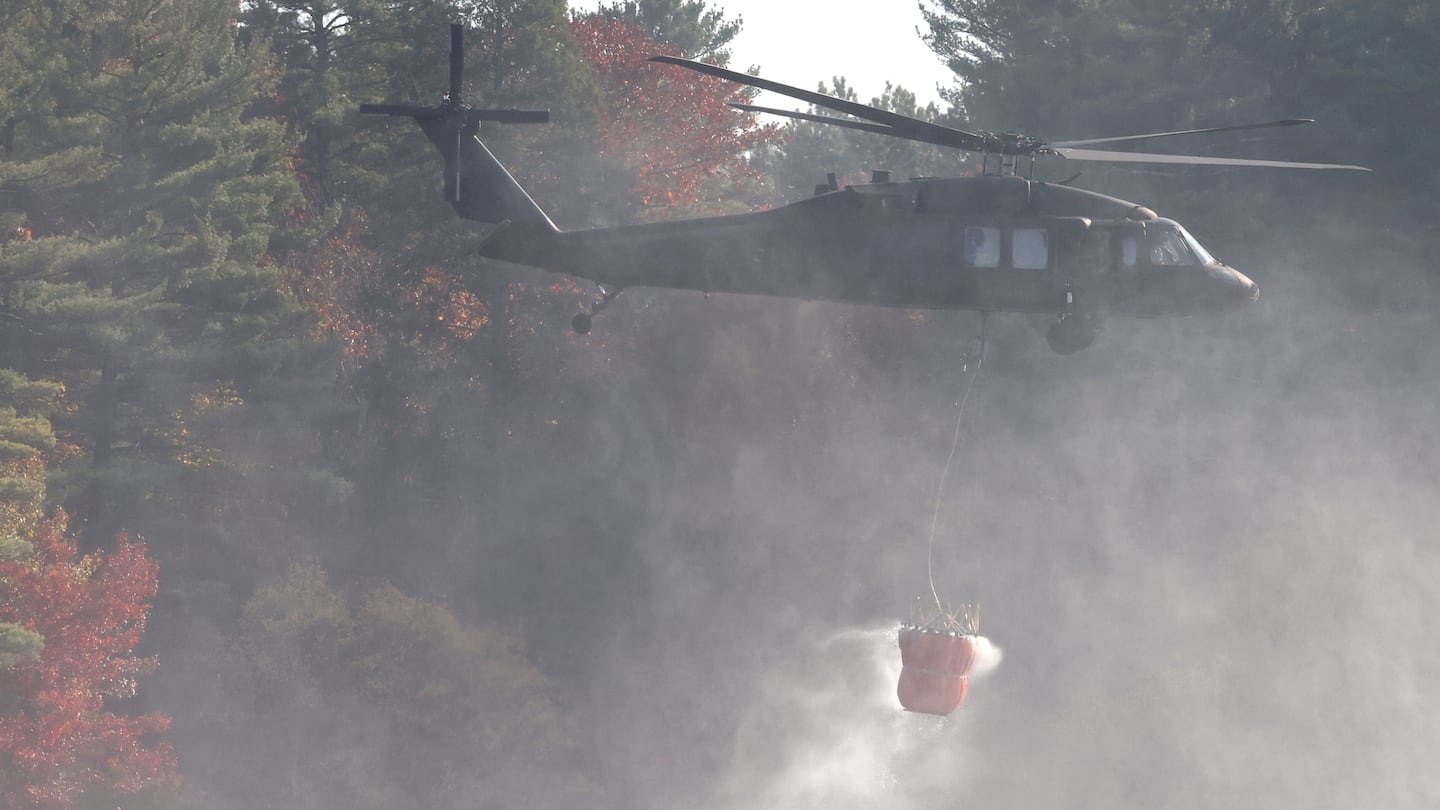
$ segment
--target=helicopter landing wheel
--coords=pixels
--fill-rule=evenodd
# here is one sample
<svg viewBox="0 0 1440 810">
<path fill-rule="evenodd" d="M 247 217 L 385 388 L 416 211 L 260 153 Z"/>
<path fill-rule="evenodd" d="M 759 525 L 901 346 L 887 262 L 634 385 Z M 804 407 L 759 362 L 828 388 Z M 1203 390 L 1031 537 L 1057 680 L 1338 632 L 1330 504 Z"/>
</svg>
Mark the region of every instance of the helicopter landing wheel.
<svg viewBox="0 0 1440 810">
<path fill-rule="evenodd" d="M 604 309 L 615 297 L 619 295 L 623 288 L 609 288 L 600 284 L 598 288 L 600 296 L 591 307 L 589 312 L 582 312 L 575 315 L 572 319 L 572 329 L 576 334 L 583 335 L 590 333 L 593 327 L 594 316 Z"/>
<path fill-rule="evenodd" d="M 1052 350 L 1061 355 L 1069 355 L 1089 347 L 1103 330 L 1103 324 L 1098 315 L 1087 313 L 1066 313 L 1050 325 L 1046 336 L 1048 344 Z"/>
</svg>

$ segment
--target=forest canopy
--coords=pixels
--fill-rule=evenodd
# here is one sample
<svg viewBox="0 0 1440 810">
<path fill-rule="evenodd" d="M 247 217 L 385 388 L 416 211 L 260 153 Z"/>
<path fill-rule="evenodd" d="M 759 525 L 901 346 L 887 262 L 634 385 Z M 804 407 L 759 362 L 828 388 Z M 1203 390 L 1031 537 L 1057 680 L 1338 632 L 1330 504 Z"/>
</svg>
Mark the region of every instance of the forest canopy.
<svg viewBox="0 0 1440 810">
<path fill-rule="evenodd" d="M 360 119 L 360 102 L 436 103 L 445 83 L 448 22 L 467 24 L 467 97 L 488 106 L 550 108 L 550 126 L 485 129 L 486 144 L 564 228 L 755 211 L 801 200 L 826 173 L 962 174 L 971 157 L 803 121 L 775 123 L 733 108 L 747 93 L 652 69 L 644 57 L 664 52 L 724 63 L 742 25 L 717 2 L 645 0 L 571 6 L 562 1 L 20 0 L 0 6 L 0 449 L 0 791 L 64 807 L 471 806 L 717 806 L 755 786 L 720 767 L 769 726 L 746 714 L 780 627 L 811 629 L 803 615 L 874 621 L 881 585 L 836 587 L 835 582 L 897 582 L 904 545 L 935 443 L 919 427 L 952 397 L 969 328 L 950 316 L 630 291 L 583 337 L 566 326 L 596 299 L 591 284 L 476 257 L 477 231 L 442 200 L 439 162 L 417 127 Z M 1083 525 L 1188 537 L 1246 572 L 1275 564 L 1264 548 L 1285 548 L 1327 585 L 1340 578 L 1283 530 L 1289 519 L 1328 546 L 1362 521 L 1334 511 L 1348 480 L 1434 483 L 1434 427 L 1397 438 L 1389 427 L 1430 422 L 1440 172 L 1427 149 L 1440 125 L 1440 5 L 1416 0 L 1175 0 L 926 0 L 916 48 L 931 48 L 955 74 L 941 110 L 900 87 L 860 100 L 841 75 L 822 90 L 911 116 L 960 126 L 1080 138 L 1308 115 L 1320 122 L 1300 132 L 1194 144 L 1196 150 L 1370 166 L 1367 180 L 1191 169 L 1160 174 L 1087 166 L 1079 183 L 1160 209 L 1277 285 L 1283 303 L 1252 320 L 1124 327 L 1101 356 L 1061 367 L 1021 318 L 997 331 L 998 368 L 967 478 L 1002 507 L 965 500 L 998 537 L 1022 513 L 1062 534 Z M 1172 584 L 1228 573 L 1175 541 L 1176 567 L 1136 545 L 1051 547 L 1035 533 L 992 564 L 1057 601 L 1116 559 Z M 1417 563 L 1364 568 L 1414 584 L 1435 563 L 1409 539 L 1409 488 L 1373 486 L 1394 520 L 1377 544 Z M 1265 647 L 1299 630 L 1272 616 L 1240 642 L 1266 672 L 1319 670 L 1311 646 Z M 1186 738 L 1125 715 L 1158 743 L 1123 753 L 1183 781 Z M 1265 480 L 1251 446 L 1271 447 L 1293 515 L 1226 482 Z M 1250 684 L 1302 739 L 1319 739 L 1307 708 L 1286 704 L 1277 676 Z M 1158 677 L 1124 682 L 1131 695 L 1200 698 L 1174 663 Z M 45 736 L 31 721 L 47 700 L 84 716 L 83 733 Z M 1092 690 L 1061 719 L 1104 727 L 1109 697 Z M 105 615 L 113 634 L 85 640 L 52 619 Z M 1264 589 L 1243 574 L 1229 608 L 1254 609 Z M 1104 666 L 1082 653 L 1056 671 L 1079 682 Z M 1255 519 L 1241 529 L 1203 505 L 1224 498 Z M 1319 586 L 1289 583 L 1292 605 L 1330 604 Z M 1367 479 L 1319 478 L 1311 453 Z M 1239 720 L 1192 744 L 1214 753 Z M 1206 669 L 1242 680 L 1236 661 L 1214 656 Z M 979 779 L 984 796 L 1037 794 Z M 1410 717 L 1384 704 L 1354 722 Z M 1116 617 L 1145 613 L 1126 601 L 1101 602 Z M 1318 741 L 1317 761 L 1340 757 L 1339 742 Z M 652 764 L 664 758 L 675 782 L 657 785 Z M 1039 613 L 1010 620 L 1037 636 Z M 1179 701 L 1177 715 L 1214 709 Z"/>
</svg>

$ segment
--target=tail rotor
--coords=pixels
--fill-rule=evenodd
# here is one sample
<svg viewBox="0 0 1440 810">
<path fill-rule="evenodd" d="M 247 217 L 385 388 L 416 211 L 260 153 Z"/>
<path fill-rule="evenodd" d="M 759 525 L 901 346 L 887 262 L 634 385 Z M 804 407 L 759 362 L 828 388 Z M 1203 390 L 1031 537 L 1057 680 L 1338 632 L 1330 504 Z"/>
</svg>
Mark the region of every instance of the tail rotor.
<svg viewBox="0 0 1440 810">
<path fill-rule="evenodd" d="M 506 108 L 472 108 L 463 101 L 464 30 L 461 24 L 451 24 L 450 31 L 449 85 L 439 105 L 432 107 L 410 104 L 361 104 L 358 111 L 363 115 L 412 118 L 445 160 L 444 195 L 461 217 L 500 226 L 482 248 L 482 255 L 508 256 L 519 232 L 527 233 L 542 240 L 558 231 L 553 223 L 480 140 L 478 135 L 483 122 L 514 124 L 549 123 L 549 111 Z M 505 238 L 497 238 L 506 229 Z"/>
<path fill-rule="evenodd" d="M 527 110 L 508 108 L 481 109 L 469 107 L 463 103 L 462 97 L 464 54 L 463 42 L 464 26 L 460 24 L 450 24 L 451 40 L 449 86 L 440 105 L 433 107 L 409 104 L 361 104 L 358 111 L 363 115 L 411 117 L 420 120 L 439 118 L 459 118 L 470 128 L 475 129 L 484 121 L 514 124 L 539 124 L 548 123 L 550 119 L 549 110 Z"/>
<path fill-rule="evenodd" d="M 458 23 L 450 25 L 449 85 L 438 107 L 408 104 L 361 104 L 358 111 L 363 115 L 413 118 L 429 132 L 433 125 L 442 121 L 454 130 L 455 154 L 459 153 L 463 139 L 477 135 L 483 122 L 518 124 L 542 124 L 550 122 L 549 110 L 528 110 L 508 108 L 473 108 L 463 104 L 464 26 Z M 452 167 L 452 182 L 448 184 L 452 202 L 459 202 L 461 198 L 460 168 L 458 164 Z"/>
</svg>

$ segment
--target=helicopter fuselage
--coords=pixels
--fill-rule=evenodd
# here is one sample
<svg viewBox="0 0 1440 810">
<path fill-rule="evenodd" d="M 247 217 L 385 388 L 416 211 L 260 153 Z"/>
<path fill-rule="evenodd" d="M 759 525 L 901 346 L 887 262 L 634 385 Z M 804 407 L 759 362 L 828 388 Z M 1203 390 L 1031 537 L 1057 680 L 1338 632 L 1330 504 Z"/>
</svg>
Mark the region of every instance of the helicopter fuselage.
<svg viewBox="0 0 1440 810">
<path fill-rule="evenodd" d="M 519 226 L 498 234 L 484 254 L 591 280 L 615 288 L 641 286 L 836 301 L 892 307 L 1087 315 L 1117 314 L 1150 317 L 1227 309 L 1256 300 L 1259 290 L 1247 277 L 1213 259 L 1184 229 L 1147 208 L 1090 191 L 1011 176 L 984 176 L 871 183 L 836 189 L 776 209 L 746 214 L 543 234 Z"/>
</svg>

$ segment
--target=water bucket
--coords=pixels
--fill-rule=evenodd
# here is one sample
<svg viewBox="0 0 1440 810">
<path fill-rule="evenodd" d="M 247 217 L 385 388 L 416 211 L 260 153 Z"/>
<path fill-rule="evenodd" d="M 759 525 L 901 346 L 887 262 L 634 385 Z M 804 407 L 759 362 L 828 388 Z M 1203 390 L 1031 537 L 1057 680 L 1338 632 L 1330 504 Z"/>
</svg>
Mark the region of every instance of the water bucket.
<svg viewBox="0 0 1440 810">
<path fill-rule="evenodd" d="M 974 662 L 976 653 L 975 637 L 903 626 L 898 633 L 903 667 L 897 689 L 900 703 L 906 710 L 943 716 L 949 714 L 962 706 L 968 687 L 968 674 Z"/>
</svg>

